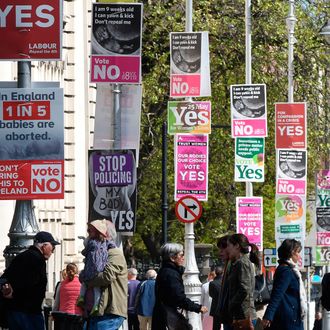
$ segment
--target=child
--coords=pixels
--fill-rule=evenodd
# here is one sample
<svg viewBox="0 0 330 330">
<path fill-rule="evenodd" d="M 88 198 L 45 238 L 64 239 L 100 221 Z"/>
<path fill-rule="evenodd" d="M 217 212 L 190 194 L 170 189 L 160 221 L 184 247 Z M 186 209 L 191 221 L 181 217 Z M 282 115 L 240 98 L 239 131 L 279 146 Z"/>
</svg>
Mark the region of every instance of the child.
<svg viewBox="0 0 330 330">
<path fill-rule="evenodd" d="M 109 241 L 107 239 L 107 220 L 94 220 L 88 224 L 88 232 L 89 236 L 84 240 L 85 249 L 81 252 L 85 257 L 85 265 L 79 276 L 79 278 L 82 284 L 81 286 L 80 295 L 77 301 L 77 306 L 83 307 L 85 295 L 87 288 L 86 282 L 94 278 L 98 273 L 103 271 L 105 266 L 107 262 L 108 256 Z M 101 296 L 101 287 L 94 287 L 93 290 L 94 300 L 93 307 L 90 313 L 92 315 L 98 315 L 98 307 Z"/>
</svg>

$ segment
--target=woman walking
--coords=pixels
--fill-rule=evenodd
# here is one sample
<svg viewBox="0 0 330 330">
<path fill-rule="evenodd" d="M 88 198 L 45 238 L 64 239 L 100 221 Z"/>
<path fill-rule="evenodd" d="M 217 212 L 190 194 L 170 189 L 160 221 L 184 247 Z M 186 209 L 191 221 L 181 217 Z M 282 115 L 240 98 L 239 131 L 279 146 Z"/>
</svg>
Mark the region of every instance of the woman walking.
<svg viewBox="0 0 330 330">
<path fill-rule="evenodd" d="M 228 244 L 227 248 L 229 257 L 231 261 L 231 268 L 228 277 L 228 284 L 229 288 L 228 295 L 229 299 L 228 304 L 228 311 L 232 321 L 232 325 L 233 329 L 239 329 L 239 324 L 243 322 L 246 323 L 243 329 L 253 328 L 252 323 L 256 324 L 256 313 L 254 303 L 254 296 L 253 296 L 255 284 L 255 270 L 259 265 L 258 250 L 255 245 L 250 244 L 247 237 L 241 233 L 231 235 L 228 239 Z"/>
<path fill-rule="evenodd" d="M 307 311 L 307 303 L 306 294 L 300 272 L 297 265 L 302 247 L 300 242 L 294 239 L 285 239 L 278 249 L 279 265 L 275 271 L 273 287 L 271 295 L 271 299 L 263 318 L 263 327 L 272 330 L 303 330 L 303 320 Z"/>
</svg>

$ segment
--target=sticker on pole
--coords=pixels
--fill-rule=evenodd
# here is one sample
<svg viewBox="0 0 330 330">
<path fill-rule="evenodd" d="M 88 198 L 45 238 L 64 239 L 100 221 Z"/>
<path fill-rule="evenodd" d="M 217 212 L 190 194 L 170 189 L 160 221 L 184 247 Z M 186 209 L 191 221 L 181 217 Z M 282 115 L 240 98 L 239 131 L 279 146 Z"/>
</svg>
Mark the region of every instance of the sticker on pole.
<svg viewBox="0 0 330 330">
<path fill-rule="evenodd" d="M 195 197 L 191 196 L 185 196 L 181 198 L 180 198 L 176 204 L 175 208 L 175 212 L 177 217 L 180 222 L 187 223 L 191 223 L 195 222 L 201 217 L 202 213 L 202 206 L 201 204 Z"/>
</svg>

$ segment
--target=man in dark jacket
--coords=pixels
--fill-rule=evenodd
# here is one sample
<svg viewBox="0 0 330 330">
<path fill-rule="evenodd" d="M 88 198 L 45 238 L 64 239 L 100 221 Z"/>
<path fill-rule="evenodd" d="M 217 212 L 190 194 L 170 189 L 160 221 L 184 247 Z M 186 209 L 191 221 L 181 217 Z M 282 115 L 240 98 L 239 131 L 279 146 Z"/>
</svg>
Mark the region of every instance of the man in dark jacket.
<svg viewBox="0 0 330 330">
<path fill-rule="evenodd" d="M 30 246 L 29 249 L 17 255 L 13 260 L 2 276 L 7 282 L 2 289 L 4 297 L 8 299 L 8 321 L 10 330 L 44 330 L 45 326 L 42 311 L 42 305 L 45 295 L 47 282 L 46 267 L 46 262 L 53 253 L 55 246 L 59 244 L 50 233 L 42 231 L 37 233 L 34 239 L 34 245 Z"/>
</svg>

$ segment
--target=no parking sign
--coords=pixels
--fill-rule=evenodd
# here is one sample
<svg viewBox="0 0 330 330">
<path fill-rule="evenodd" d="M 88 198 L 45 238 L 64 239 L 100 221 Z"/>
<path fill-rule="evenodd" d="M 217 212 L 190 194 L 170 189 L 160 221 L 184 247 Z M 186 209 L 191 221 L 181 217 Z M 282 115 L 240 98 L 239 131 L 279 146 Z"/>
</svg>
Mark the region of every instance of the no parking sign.
<svg viewBox="0 0 330 330">
<path fill-rule="evenodd" d="M 177 217 L 180 222 L 187 223 L 191 223 L 195 222 L 201 217 L 202 213 L 202 206 L 200 202 L 193 196 L 187 196 L 180 198 L 176 204 L 175 208 L 175 212 Z"/>
</svg>

